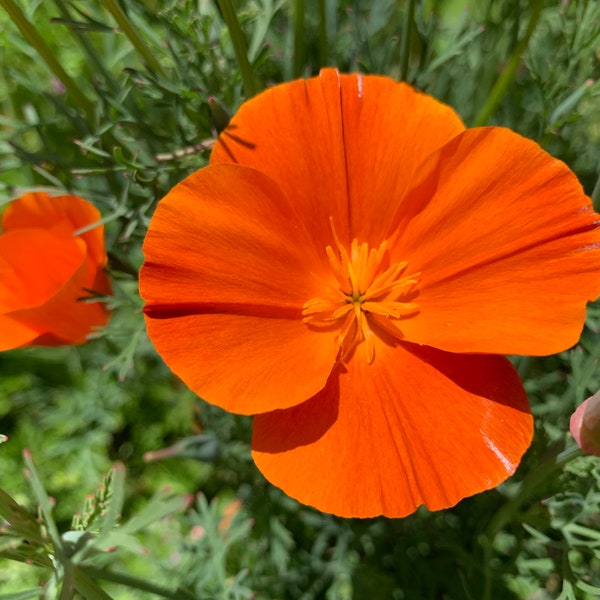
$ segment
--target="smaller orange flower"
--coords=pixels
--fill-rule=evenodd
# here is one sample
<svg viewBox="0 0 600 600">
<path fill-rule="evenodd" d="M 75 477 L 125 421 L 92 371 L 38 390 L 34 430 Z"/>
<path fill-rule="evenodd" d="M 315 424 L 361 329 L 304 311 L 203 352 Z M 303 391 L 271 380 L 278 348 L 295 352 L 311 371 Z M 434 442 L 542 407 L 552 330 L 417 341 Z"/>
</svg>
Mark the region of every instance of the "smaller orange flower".
<svg viewBox="0 0 600 600">
<path fill-rule="evenodd" d="M 595 456 L 600 456 L 600 392 L 598 392 L 585 400 L 576 410 L 572 415 L 570 421 L 570 430 L 572 435 L 581 449 L 585 452 Z"/>
<path fill-rule="evenodd" d="M 2 232 L 0 236 L 0 351 L 35 345 L 48 346 L 83 343 L 93 328 L 107 324 L 109 313 L 103 303 L 84 301 L 98 295 L 111 294 L 110 280 L 104 270 L 107 260 L 104 244 L 104 227 L 99 225 L 81 233 L 77 232 L 100 221 L 100 213 L 91 203 L 77 196 L 67 195 L 52 197 L 43 192 L 27 193 L 10 204 L 2 216 Z"/>
</svg>

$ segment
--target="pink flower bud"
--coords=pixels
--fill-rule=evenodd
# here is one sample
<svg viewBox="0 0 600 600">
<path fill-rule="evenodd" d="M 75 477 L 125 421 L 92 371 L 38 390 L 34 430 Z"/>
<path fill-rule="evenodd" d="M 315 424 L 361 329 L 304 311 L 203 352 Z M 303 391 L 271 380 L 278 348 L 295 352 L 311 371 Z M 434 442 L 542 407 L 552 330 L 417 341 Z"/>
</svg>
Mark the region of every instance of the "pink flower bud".
<svg viewBox="0 0 600 600">
<path fill-rule="evenodd" d="M 598 392 L 584 401 L 571 416 L 570 425 L 570 430 L 577 443 L 586 453 L 600 457 L 600 392 Z"/>
</svg>

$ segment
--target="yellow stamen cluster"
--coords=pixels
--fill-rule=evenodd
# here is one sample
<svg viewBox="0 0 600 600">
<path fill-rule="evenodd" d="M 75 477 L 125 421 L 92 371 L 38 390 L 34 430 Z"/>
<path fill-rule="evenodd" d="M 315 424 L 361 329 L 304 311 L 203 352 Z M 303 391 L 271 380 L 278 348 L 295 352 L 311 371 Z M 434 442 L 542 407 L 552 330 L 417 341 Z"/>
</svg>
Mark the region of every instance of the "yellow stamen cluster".
<svg viewBox="0 0 600 600">
<path fill-rule="evenodd" d="M 340 360 L 344 361 L 362 340 L 366 343 L 367 356 L 369 364 L 374 360 L 373 325 L 398 338 L 402 338 L 402 332 L 393 321 L 415 312 L 417 308 L 417 303 L 401 300 L 411 294 L 414 286 L 418 283 L 420 273 L 402 276 L 407 266 L 407 262 L 397 262 L 385 268 L 383 266 L 387 245 L 385 241 L 376 249 L 369 249 L 367 242 L 360 245 L 356 239 L 352 241 L 349 254 L 339 240 L 332 223 L 332 231 L 337 252 L 330 246 L 326 247 L 327 256 L 338 287 L 327 287 L 323 295 L 307 301 L 303 306 L 303 321 L 310 325 L 326 327 L 335 325 L 338 320 L 341 328 L 336 340 L 340 348 Z"/>
</svg>

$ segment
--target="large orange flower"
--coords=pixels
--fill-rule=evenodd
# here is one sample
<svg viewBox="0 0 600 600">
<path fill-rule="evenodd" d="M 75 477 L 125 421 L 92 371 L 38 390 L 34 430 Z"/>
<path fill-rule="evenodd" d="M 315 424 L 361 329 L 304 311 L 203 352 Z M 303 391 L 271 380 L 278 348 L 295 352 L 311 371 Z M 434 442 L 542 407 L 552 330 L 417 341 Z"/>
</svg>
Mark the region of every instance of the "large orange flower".
<svg viewBox="0 0 600 600">
<path fill-rule="evenodd" d="M 544 355 L 564 350 L 577 341 L 584 321 L 586 302 L 600 294 L 600 222 L 570 169 L 529 141 L 504 128 L 466 129 L 452 109 L 402 83 L 378 76 L 344 75 L 326 69 L 318 78 L 278 85 L 244 104 L 215 145 L 209 166 L 186 178 L 159 203 L 145 242 L 141 286 L 149 335 L 168 366 L 205 400 L 237 413 L 255 415 L 252 445 L 255 462 L 266 478 L 300 501 L 341 516 L 405 516 L 424 503 L 430 510 L 451 506 L 465 497 L 497 485 L 513 473 L 532 437 L 532 421 L 525 392 L 505 353 Z"/>
<path fill-rule="evenodd" d="M 91 203 L 79 197 L 68 195 L 51 197 L 44 192 L 27 194 L 12 202 L 6 209 L 2 217 L 2 233 L 0 237 L 0 351 L 31 345 L 82 344 L 93 328 L 106 324 L 109 314 L 104 305 L 98 302 L 85 302 L 95 293 L 104 295 L 110 293 L 111 288 L 109 280 L 103 269 L 107 259 L 104 243 L 104 230 L 100 225 L 77 235 L 76 231 L 100 221 L 100 213 Z"/>
</svg>

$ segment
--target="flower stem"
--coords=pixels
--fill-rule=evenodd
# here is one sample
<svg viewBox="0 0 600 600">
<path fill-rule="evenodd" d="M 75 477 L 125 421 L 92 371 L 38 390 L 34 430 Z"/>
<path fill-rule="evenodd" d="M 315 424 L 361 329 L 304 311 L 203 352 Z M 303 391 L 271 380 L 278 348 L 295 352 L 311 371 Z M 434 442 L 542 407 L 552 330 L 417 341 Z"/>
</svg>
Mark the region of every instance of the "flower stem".
<svg viewBox="0 0 600 600">
<path fill-rule="evenodd" d="M 235 10 L 231 0 L 216 0 L 223 19 L 229 31 L 238 64 L 242 78 L 246 98 L 250 98 L 256 94 L 258 90 L 255 78 L 248 57 L 246 40 L 239 24 Z"/>
<path fill-rule="evenodd" d="M 327 66 L 329 58 L 328 33 L 327 30 L 327 21 L 326 0 L 318 0 L 319 22 L 319 61 L 321 67 Z"/>
<path fill-rule="evenodd" d="M 142 58 L 146 65 L 157 74 L 164 78 L 165 74 L 160 64 L 154 55 L 141 38 L 120 6 L 115 0 L 102 0 L 102 5 L 110 12 L 120 29 L 128 38 Z"/>
<path fill-rule="evenodd" d="M 499 509 L 493 517 L 486 529 L 485 535 L 491 540 L 495 537 L 500 530 L 507 524 L 519 508 L 539 487 L 544 481 L 555 475 L 556 472 L 561 470 L 570 460 L 582 454 L 581 449 L 575 445 L 557 455 L 551 456 L 534 469 L 531 470 L 523 480 L 516 495 L 512 498 Z"/>
<path fill-rule="evenodd" d="M 64 70 L 56 58 L 54 51 L 50 48 L 39 34 L 35 28 L 28 20 L 18 5 L 12 0 L 0 0 L 0 4 L 6 11 L 9 15 L 11 19 L 19 29 L 29 44 L 33 47 L 43 60 L 54 75 L 58 78 L 86 116 L 90 121 L 92 119 L 94 112 L 92 103 L 88 99 L 76 83 Z"/>
<path fill-rule="evenodd" d="M 123 585 L 128 587 L 157 595 L 157 596 L 171 600 L 199 600 L 195 596 L 184 590 L 178 589 L 174 591 L 152 583 L 146 580 L 125 574 L 112 572 L 107 571 L 90 566 L 86 566 L 80 565 L 78 569 L 91 579 L 98 579 Z"/>
<path fill-rule="evenodd" d="M 541 13 L 543 2 L 540 0 L 530 0 L 530 6 L 531 12 L 527 28 L 523 36 L 516 44 L 509 60 L 506 66 L 496 81 L 484 105 L 474 120 L 473 126 L 483 126 L 487 123 L 495 111 L 502 98 L 506 93 L 516 74 L 517 70 L 521 63 L 522 55 L 527 48 L 530 39 L 536 28 Z"/>
<path fill-rule="evenodd" d="M 591 198 L 594 209 L 596 212 L 600 211 L 600 173 L 597 180 L 591 195 Z"/>
<path fill-rule="evenodd" d="M 294 77 L 299 77 L 302 73 L 305 61 L 304 57 L 305 43 L 305 0 L 294 0 L 294 50 L 293 71 Z"/>
<path fill-rule="evenodd" d="M 574 458 L 583 454 L 579 446 L 574 445 L 560 453 L 552 455 L 534 469 L 530 470 L 521 483 L 517 493 L 509 500 L 499 508 L 490 521 L 483 534 L 482 542 L 484 553 L 485 576 L 483 600 L 492 600 L 492 575 L 489 565 L 491 559 L 494 541 L 497 535 L 509 522 L 517 517 L 522 504 L 533 496 L 543 483 L 555 476 L 557 472 L 562 470 L 565 465 Z"/>
<path fill-rule="evenodd" d="M 401 66 L 400 80 L 407 81 L 410 54 L 411 44 L 411 38 L 413 27 L 415 4 L 415 0 L 409 0 L 408 5 L 406 6 L 402 30 Z"/>
</svg>

